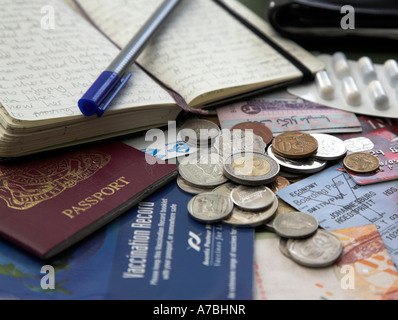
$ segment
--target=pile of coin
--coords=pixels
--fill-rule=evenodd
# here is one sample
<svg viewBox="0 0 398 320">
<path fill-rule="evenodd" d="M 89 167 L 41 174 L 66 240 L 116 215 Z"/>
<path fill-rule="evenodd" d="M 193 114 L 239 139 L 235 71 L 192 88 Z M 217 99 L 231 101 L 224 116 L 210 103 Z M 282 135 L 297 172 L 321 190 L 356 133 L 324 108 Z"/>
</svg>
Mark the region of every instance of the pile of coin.
<svg viewBox="0 0 398 320">
<path fill-rule="evenodd" d="M 347 148 L 342 140 L 334 136 L 327 134 L 309 134 L 301 132 L 288 132 L 279 135 L 274 139 L 272 144 L 267 148 L 267 154 L 277 161 L 283 171 L 290 173 L 305 175 L 316 173 L 326 168 L 329 161 L 337 160 L 343 158 L 347 153 Z"/>
<path fill-rule="evenodd" d="M 193 196 L 187 207 L 190 217 L 202 223 L 221 223 L 239 228 L 264 226 L 281 237 L 280 248 L 284 254 L 299 264 L 308 267 L 324 267 L 333 264 L 342 254 L 342 245 L 339 239 L 332 234 L 320 228 L 316 219 L 311 215 L 296 211 L 277 197 L 276 192 L 290 184 L 289 180 L 281 175 L 281 168 L 292 174 L 303 175 L 317 172 L 325 168 L 328 161 L 341 159 L 346 156 L 347 150 L 344 142 L 333 136 L 325 134 L 309 134 L 298 132 L 285 133 L 273 138 L 272 133 L 267 127 L 257 123 L 244 123 L 236 126 L 230 131 L 219 131 L 218 135 L 206 134 L 201 139 L 195 138 L 195 134 L 210 128 L 214 133 L 218 130 L 207 121 L 203 120 L 197 120 L 187 123 L 184 129 L 186 138 L 189 132 L 196 131 L 188 138 L 194 146 L 212 145 L 210 149 L 203 150 L 199 148 L 198 153 L 184 158 L 179 165 L 179 175 L 177 182 L 180 188 Z"/>
<path fill-rule="evenodd" d="M 333 234 L 319 227 L 317 220 L 311 215 L 301 212 L 292 211 L 278 215 L 267 227 L 280 236 L 279 248 L 281 253 L 298 264 L 306 267 L 317 268 L 327 267 L 334 264 L 341 256 L 343 252 L 343 247 L 339 238 Z"/>
<path fill-rule="evenodd" d="M 297 159 L 308 158 L 312 156 L 316 155 L 318 148 L 318 144 L 317 140 L 310 135 L 305 133 L 299 132 L 287 132 L 276 136 L 272 143 L 272 150 L 275 154 L 286 158 L 293 159 Z"/>
<path fill-rule="evenodd" d="M 184 158 L 179 165 L 179 176 L 177 180 L 178 186 L 186 192 L 192 194 L 193 198 L 188 206 L 188 211 L 192 218 L 203 223 L 216 223 L 220 222 L 239 227 L 256 227 L 265 224 L 274 218 L 279 206 L 279 200 L 275 193 L 281 185 L 288 185 L 288 181 L 280 176 L 281 167 L 278 162 L 266 152 L 268 146 L 277 146 L 279 154 L 287 155 L 283 140 L 275 140 L 270 129 L 262 124 L 251 122 L 239 124 L 229 131 L 221 131 L 217 125 L 212 122 L 201 119 L 194 119 L 186 122 L 182 130 L 182 136 L 196 146 L 205 146 L 210 143 L 212 148 L 198 149 L 198 153 Z M 313 137 L 309 144 L 307 134 L 300 137 L 298 132 L 288 138 L 293 145 L 293 139 L 303 140 L 306 145 L 302 154 L 295 152 L 295 158 L 302 158 L 317 151 L 318 145 Z M 312 151 L 307 147 L 312 143 Z M 206 133 L 209 129 L 211 133 Z"/>
<path fill-rule="evenodd" d="M 217 153 L 211 152 L 206 157 L 194 155 L 183 159 L 179 165 L 179 176 L 177 180 L 178 186 L 186 192 L 194 195 L 188 205 L 188 211 L 192 218 L 203 223 L 217 223 L 221 222 L 225 224 L 237 227 L 256 227 L 264 224 L 268 221 L 273 218 L 278 208 L 278 199 L 274 191 L 270 190 L 277 177 L 277 171 L 273 171 L 271 175 L 267 175 L 271 170 L 271 166 L 265 165 L 260 161 L 261 167 L 258 174 L 251 172 L 257 169 L 255 165 L 257 159 L 246 159 L 252 166 L 250 171 L 250 164 L 244 164 L 249 167 L 241 170 L 249 170 L 233 174 L 238 178 L 235 180 L 242 183 L 236 183 L 228 178 L 224 175 L 227 164 L 221 161 L 222 158 Z M 265 184 L 252 183 L 259 179 L 263 182 L 268 182 L 269 186 Z M 256 156 L 261 157 L 261 154 L 255 154 Z"/>
</svg>

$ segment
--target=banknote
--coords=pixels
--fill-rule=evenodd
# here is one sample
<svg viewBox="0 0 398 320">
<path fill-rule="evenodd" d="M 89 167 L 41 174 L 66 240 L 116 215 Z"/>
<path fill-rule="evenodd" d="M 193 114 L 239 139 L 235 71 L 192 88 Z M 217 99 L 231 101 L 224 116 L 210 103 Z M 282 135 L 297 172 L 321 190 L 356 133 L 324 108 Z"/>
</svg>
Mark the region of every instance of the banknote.
<svg viewBox="0 0 398 320">
<path fill-rule="evenodd" d="M 398 300 L 398 274 L 394 267 L 390 256 L 375 225 L 369 225 L 332 231 L 342 242 L 344 249 L 341 258 L 332 266 L 320 269 L 313 269 L 301 266 L 281 253 L 279 247 L 281 239 L 271 232 L 256 233 L 255 248 L 255 300 Z"/>
<path fill-rule="evenodd" d="M 320 225 L 327 230 L 336 230 L 372 224 L 376 225 L 395 265 L 398 266 L 398 180 L 369 185 L 362 185 L 356 184 L 349 174 L 341 170 L 341 165 L 336 165 L 310 177 L 295 183 L 277 192 L 278 196 L 283 200 L 298 210 L 311 214 L 316 217 Z"/>
<path fill-rule="evenodd" d="M 362 130 L 360 122 L 355 114 L 327 107 L 307 101 L 301 99 L 284 91 L 279 91 L 272 94 L 268 94 L 254 99 L 239 102 L 218 108 L 217 113 L 222 129 L 229 129 L 238 124 L 244 122 L 253 121 L 261 123 L 269 127 L 275 135 L 287 131 L 299 131 L 311 133 L 322 133 L 361 132 Z"/>
</svg>

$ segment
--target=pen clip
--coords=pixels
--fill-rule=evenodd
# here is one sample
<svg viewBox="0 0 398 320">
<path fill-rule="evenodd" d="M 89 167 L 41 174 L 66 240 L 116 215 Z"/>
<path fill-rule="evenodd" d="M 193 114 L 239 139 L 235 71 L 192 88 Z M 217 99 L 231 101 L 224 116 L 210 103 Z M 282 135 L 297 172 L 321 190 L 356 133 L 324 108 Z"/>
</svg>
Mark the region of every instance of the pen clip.
<svg viewBox="0 0 398 320">
<path fill-rule="evenodd" d="M 132 76 L 132 74 L 131 73 L 127 73 L 125 76 L 120 79 L 120 83 L 114 88 L 115 89 L 108 94 L 109 98 L 108 98 L 98 107 L 97 116 L 100 117 L 101 117 L 107 108 L 112 102 L 116 97 L 123 87 L 125 86 Z"/>
<path fill-rule="evenodd" d="M 104 71 L 99 77 L 82 98 L 80 99 L 78 104 L 81 111 L 85 116 L 91 116 L 95 114 L 99 117 L 101 117 L 107 108 L 116 97 L 117 95 L 129 80 L 133 74 L 129 73 L 123 77 L 119 77 L 116 73 L 108 71 Z"/>
</svg>

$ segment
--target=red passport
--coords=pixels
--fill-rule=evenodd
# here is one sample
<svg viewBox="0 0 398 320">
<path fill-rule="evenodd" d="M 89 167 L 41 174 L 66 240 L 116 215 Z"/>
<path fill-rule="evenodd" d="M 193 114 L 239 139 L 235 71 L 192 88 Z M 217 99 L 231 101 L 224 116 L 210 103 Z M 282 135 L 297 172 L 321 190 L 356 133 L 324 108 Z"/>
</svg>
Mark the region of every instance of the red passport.
<svg viewBox="0 0 398 320">
<path fill-rule="evenodd" d="M 51 258 L 115 219 L 164 185 L 177 177 L 177 167 L 159 160 L 149 161 L 152 157 L 120 142 L 111 142 L 59 154 L 16 165 L 0 165 L 0 235 L 43 259 Z"/>
</svg>

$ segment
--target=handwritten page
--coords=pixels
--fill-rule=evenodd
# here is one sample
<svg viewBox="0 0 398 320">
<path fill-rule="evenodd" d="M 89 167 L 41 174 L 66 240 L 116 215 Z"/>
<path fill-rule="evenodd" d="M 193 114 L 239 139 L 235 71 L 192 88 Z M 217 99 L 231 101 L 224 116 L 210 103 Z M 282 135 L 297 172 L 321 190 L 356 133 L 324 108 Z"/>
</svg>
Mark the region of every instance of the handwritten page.
<svg viewBox="0 0 398 320">
<path fill-rule="evenodd" d="M 104 0 L 78 0 L 76 1 L 95 23 L 110 39 L 119 46 L 122 47 L 128 43 L 131 39 L 140 29 L 156 10 L 163 2 L 163 0 L 118 0 L 114 1 Z"/>
<path fill-rule="evenodd" d="M 77 105 L 78 101 L 99 75 L 110 63 L 119 52 L 117 48 L 79 15 L 74 12 L 67 4 L 60 0 L 38 0 L 34 1 L 24 0 L 3 0 L 0 15 L 0 102 L 11 117 L 21 120 L 29 121 L 64 118 L 69 117 L 83 117 Z M 171 105 L 176 103 L 162 88 L 137 66 L 133 66 L 131 70 L 133 74 L 133 78 L 127 88 L 110 109 L 112 111 L 122 111 L 128 108 L 164 104 Z M 53 13 L 53 26 L 49 23 L 51 15 Z"/>
<path fill-rule="evenodd" d="M 179 93 L 193 107 L 229 96 L 233 93 L 242 93 L 271 84 L 275 81 L 282 82 L 302 75 L 293 65 L 214 2 L 207 0 L 183 1 L 172 17 L 165 25 L 159 34 L 146 49 L 140 57 L 138 61 L 145 69 Z M 125 46 L 145 20 L 143 17 L 149 17 L 148 8 L 155 10 L 160 1 L 156 0 L 139 0 L 133 1 L 119 0 L 107 1 L 77 0 L 99 27 L 121 47 Z"/>
<path fill-rule="evenodd" d="M 65 3 L 77 13 L 80 15 L 84 16 L 82 12 L 79 9 L 77 5 L 74 1 L 75 0 L 63 0 L 64 4 Z"/>
<path fill-rule="evenodd" d="M 310 70 L 314 70 L 318 71 L 324 69 L 325 66 L 324 63 L 296 43 L 288 39 L 281 36 L 264 19 L 257 15 L 252 11 L 241 3 L 235 0 L 223 0 L 223 2 L 236 12 L 243 17 L 253 25 L 259 30 L 260 30 L 270 38 L 277 44 L 288 52 L 304 65 Z"/>
</svg>

